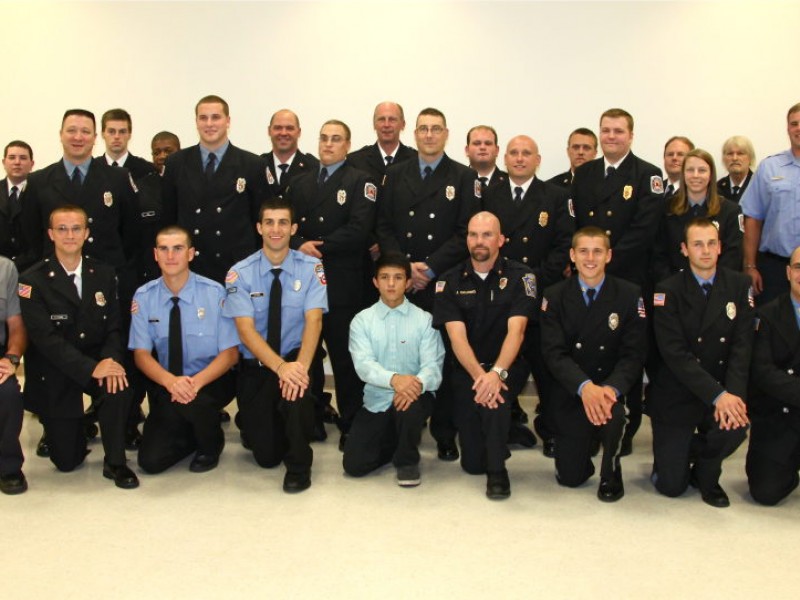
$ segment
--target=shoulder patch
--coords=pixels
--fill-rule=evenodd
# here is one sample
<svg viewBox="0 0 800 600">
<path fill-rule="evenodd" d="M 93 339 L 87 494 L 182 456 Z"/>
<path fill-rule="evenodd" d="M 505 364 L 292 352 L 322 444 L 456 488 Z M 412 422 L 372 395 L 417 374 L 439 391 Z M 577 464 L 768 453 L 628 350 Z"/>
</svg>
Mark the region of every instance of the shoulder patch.
<svg viewBox="0 0 800 600">
<path fill-rule="evenodd" d="M 568 211 L 571 217 L 575 218 L 576 214 L 575 216 L 574 204 L 572 198 L 568 199 Z"/>
<path fill-rule="evenodd" d="M 745 229 L 744 224 L 744 214 L 739 213 L 738 218 L 738 224 L 740 231 L 740 232 L 744 233 Z"/>
<path fill-rule="evenodd" d="M 655 293 L 653 297 L 653 303 L 655 307 L 661 307 L 665 306 L 665 294 L 663 293 Z"/>
<path fill-rule="evenodd" d="M 528 273 L 522 276 L 522 280 L 524 287 L 526 296 L 534 298 L 538 297 L 537 296 L 537 283 L 535 274 L 531 273 Z"/>
<path fill-rule="evenodd" d="M 377 196 L 377 187 L 374 183 L 366 182 L 364 190 L 364 194 L 365 198 L 375 203 Z"/>
<path fill-rule="evenodd" d="M 444 291 L 446 286 L 446 282 L 441 280 L 436 282 L 435 289 L 435 293 L 440 293 Z"/>
<path fill-rule="evenodd" d="M 474 183 L 474 194 L 476 198 L 481 198 L 481 184 L 480 180 L 476 179 Z"/>
<path fill-rule="evenodd" d="M 664 194 L 664 189 L 663 180 L 660 176 L 656 175 L 655 176 L 651 176 L 650 180 L 650 184 L 651 192 L 657 194 Z"/>
<path fill-rule="evenodd" d="M 225 282 L 227 284 L 231 284 L 235 282 L 238 278 L 238 274 L 237 272 L 233 270 L 229 270 L 227 274 L 226 273 Z"/>
<path fill-rule="evenodd" d="M 317 263 L 314 268 L 314 272 L 317 278 L 323 286 L 327 285 L 324 269 L 322 263 Z"/>
<path fill-rule="evenodd" d="M 18 285 L 18 293 L 19 297 L 23 298 L 30 299 L 32 291 L 32 286 L 20 283 Z"/>
<path fill-rule="evenodd" d="M 132 300 L 132 301 L 130 310 L 131 314 L 137 314 L 139 311 L 139 304 L 136 299 Z"/>
</svg>

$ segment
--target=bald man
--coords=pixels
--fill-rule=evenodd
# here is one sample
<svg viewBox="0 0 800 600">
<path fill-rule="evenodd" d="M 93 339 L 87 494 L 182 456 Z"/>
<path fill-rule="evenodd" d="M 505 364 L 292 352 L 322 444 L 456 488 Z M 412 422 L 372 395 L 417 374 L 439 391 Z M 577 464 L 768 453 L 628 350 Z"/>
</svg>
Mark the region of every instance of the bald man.
<svg viewBox="0 0 800 600">
<path fill-rule="evenodd" d="M 369 173 L 378 181 L 381 182 L 388 166 L 400 163 L 417 156 L 417 151 L 399 141 L 405 126 L 404 110 L 400 104 L 388 101 L 379 103 L 375 108 L 373 116 L 373 126 L 377 136 L 375 144 L 364 146 L 348 155 L 348 162 L 353 166 Z"/>
<path fill-rule="evenodd" d="M 575 221 L 568 207 L 568 190 L 553 183 L 544 182 L 535 175 L 542 160 L 536 142 L 528 136 L 518 135 L 509 140 L 504 157 L 510 180 L 486 189 L 484 196 L 484 209 L 498 216 L 505 241 L 500 253 L 505 257 L 521 262 L 533 270 L 541 290 L 560 281 L 568 263 L 571 238 L 575 230 Z M 534 422 L 535 429 L 544 442 L 543 452 L 549 457 L 554 457 L 555 429 L 548 407 L 549 388 L 552 384 L 552 378 L 542 358 L 540 333 L 537 319 L 528 322 L 522 353 L 529 367 L 522 375 L 526 381 L 529 373 L 533 374 L 539 399 L 538 414 Z M 513 423 L 511 441 L 524 442 L 522 426 L 528 416 L 516 405 L 512 410 Z"/>
<path fill-rule="evenodd" d="M 507 442 L 510 424 L 510 407 L 525 381 L 518 373 L 527 367 L 518 359 L 528 321 L 532 318 L 537 306 L 537 280 L 532 271 L 522 264 L 499 255 L 505 241 L 498 218 L 490 212 L 479 212 L 469 220 L 467 231 L 467 246 L 469 258 L 444 274 L 436 283 L 433 319 L 434 326 L 445 330 L 450 341 L 448 360 L 454 365 L 450 373 L 454 402 L 454 414 L 461 451 L 461 466 L 468 474 L 487 474 L 487 497 L 498 500 L 510 497 L 510 480 L 504 463 L 508 455 Z"/>
<path fill-rule="evenodd" d="M 267 169 L 266 173 L 267 181 L 274 195 L 283 195 L 290 181 L 302 173 L 310 171 L 316 173 L 319 169 L 319 160 L 312 155 L 302 153 L 298 148 L 299 139 L 301 135 L 301 129 L 298 116 L 292 111 L 288 109 L 281 109 L 273 114 L 270 120 L 268 131 L 272 146 L 272 151 L 261 155 L 267 162 Z"/>
</svg>

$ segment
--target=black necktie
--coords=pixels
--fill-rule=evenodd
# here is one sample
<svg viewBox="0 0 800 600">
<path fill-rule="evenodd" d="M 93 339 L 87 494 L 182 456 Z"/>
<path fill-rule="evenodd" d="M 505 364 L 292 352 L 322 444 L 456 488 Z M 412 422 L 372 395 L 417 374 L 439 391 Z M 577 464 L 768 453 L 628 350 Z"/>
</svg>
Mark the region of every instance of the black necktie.
<svg viewBox="0 0 800 600">
<path fill-rule="evenodd" d="M 608 166 L 606 170 L 606 178 L 610 177 L 614 174 L 616 170 L 615 167 L 611 166 Z"/>
<path fill-rule="evenodd" d="M 423 181 L 428 179 L 430 176 L 433 170 L 430 166 L 426 166 L 423 171 L 424 171 L 423 178 L 422 176 Z"/>
<path fill-rule="evenodd" d="M 115 167 L 119 167 L 119 165 L 117 161 L 113 161 L 111 166 Z"/>
<path fill-rule="evenodd" d="M 386 165 L 388 166 L 392 164 L 394 157 L 390 155 L 387 155 L 385 158 Z"/>
<path fill-rule="evenodd" d="M 71 181 L 73 185 L 80 187 L 82 184 L 82 175 L 80 169 L 77 167 L 75 167 L 72 174 Z"/>
<path fill-rule="evenodd" d="M 321 186 L 325 183 L 328 177 L 328 172 L 327 168 L 323 167 L 320 172 L 318 180 L 318 185 Z"/>
<path fill-rule="evenodd" d="M 281 311 L 282 285 L 280 281 L 280 276 L 282 269 L 274 267 L 271 271 L 274 277 L 270 290 L 268 316 L 267 329 L 267 342 L 271 349 L 277 354 L 281 355 Z"/>
<path fill-rule="evenodd" d="M 217 157 L 213 152 L 209 153 L 207 163 L 205 170 L 205 174 L 208 180 L 211 180 L 215 172 L 215 168 Z"/>
<path fill-rule="evenodd" d="M 706 299 L 709 297 L 712 289 L 712 284 L 707 282 L 701 285 L 702 290 L 703 289 Z"/>
<path fill-rule="evenodd" d="M 587 302 L 587 307 L 591 307 L 592 303 L 593 304 L 596 293 L 596 289 L 594 288 L 590 288 L 586 290 Z"/>
<path fill-rule="evenodd" d="M 674 185 L 670 183 L 667 187 L 665 193 L 666 196 L 672 196 L 675 190 Z"/>
<path fill-rule="evenodd" d="M 168 369 L 171 374 L 178 376 L 183 376 L 183 358 L 182 337 L 181 314 L 178 297 L 172 297 L 173 306 L 170 311 L 169 322 L 168 351 Z"/>
<path fill-rule="evenodd" d="M 740 186 L 733 186 L 732 189 L 732 195 L 735 197 L 739 195 L 740 191 Z"/>
<path fill-rule="evenodd" d="M 522 197 L 523 192 L 523 188 L 521 186 L 517 186 L 513 189 L 515 194 L 513 199 L 515 206 L 517 206 L 521 205 L 523 196 Z"/>
<path fill-rule="evenodd" d="M 280 172 L 278 178 L 278 183 L 281 183 L 289 167 L 289 163 L 283 163 L 279 165 Z"/>
<path fill-rule="evenodd" d="M 75 273 L 69 273 L 68 276 L 72 285 L 75 290 L 75 291 L 79 298 L 82 298 L 81 291 L 79 290 L 77 285 L 75 281 L 76 275 Z"/>
<path fill-rule="evenodd" d="M 16 186 L 12 186 L 11 191 L 9 198 L 9 200 L 10 206 L 15 207 L 18 203 L 19 198 L 18 191 L 18 187 Z"/>
<path fill-rule="evenodd" d="M 481 188 L 484 189 L 488 186 L 488 177 L 482 176 L 478 178 L 481 184 Z"/>
</svg>

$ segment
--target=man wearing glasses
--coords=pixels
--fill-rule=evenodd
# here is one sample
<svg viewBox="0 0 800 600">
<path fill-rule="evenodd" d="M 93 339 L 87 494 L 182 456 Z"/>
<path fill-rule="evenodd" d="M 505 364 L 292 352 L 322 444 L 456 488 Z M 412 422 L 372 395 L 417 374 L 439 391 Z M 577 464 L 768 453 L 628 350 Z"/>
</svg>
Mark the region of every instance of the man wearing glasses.
<svg viewBox="0 0 800 600">
<path fill-rule="evenodd" d="M 432 312 L 435 285 L 438 277 L 467 257 L 466 242 L 466 229 L 469 218 L 479 210 L 481 187 L 475 171 L 450 159 L 444 152 L 449 135 L 444 114 L 436 108 L 425 108 L 417 118 L 415 132 L 418 154 L 418 160 L 412 160 L 388 168 L 381 193 L 376 228 L 380 252 L 399 251 L 411 260 L 412 272 L 409 300 L 425 310 Z M 439 458 L 448 461 L 456 461 L 459 455 L 455 442 L 455 427 L 452 420 L 451 396 L 448 392 L 448 368 L 446 364 L 443 384 L 433 411 L 431 433 L 437 441 Z"/>
<path fill-rule="evenodd" d="M 90 395 L 96 408 L 105 453 L 103 474 L 121 488 L 136 488 L 139 483 L 135 474 L 126 466 L 125 445 L 125 429 L 132 398 L 125 369 L 122 365 L 124 353 L 114 269 L 81 253 L 85 242 L 92 236 L 86 212 L 80 207 L 69 205 L 55 209 L 51 214 L 48 236 L 54 245 L 54 253 L 20 275 L 18 292 L 24 321 L 29 335 L 29 345 L 26 355 L 26 383 L 24 393 L 26 408 L 39 415 L 49 443 L 49 457 L 59 471 L 69 472 L 81 465 L 88 453 L 83 410 L 83 393 Z"/>
<path fill-rule="evenodd" d="M 321 260 L 324 265 L 328 287 L 329 312 L 323 316 L 322 336 L 329 353 L 335 380 L 336 399 L 340 415 L 339 426 L 342 433 L 340 444 L 342 449 L 354 417 L 362 401 L 363 383 L 356 374 L 348 347 L 350 321 L 363 307 L 364 255 L 374 223 L 377 185 L 367 173 L 351 167 L 346 160 L 350 145 L 350 128 L 342 121 L 330 120 L 322 125 L 319 136 L 320 169 L 302 174 L 289 185 L 284 196 L 292 206 L 298 226 L 291 239 L 291 247 L 310 257 Z M 317 359 L 315 395 L 317 399 L 315 433 L 316 439 L 325 439 L 322 417 L 324 412 L 321 399 L 322 370 Z"/>
</svg>

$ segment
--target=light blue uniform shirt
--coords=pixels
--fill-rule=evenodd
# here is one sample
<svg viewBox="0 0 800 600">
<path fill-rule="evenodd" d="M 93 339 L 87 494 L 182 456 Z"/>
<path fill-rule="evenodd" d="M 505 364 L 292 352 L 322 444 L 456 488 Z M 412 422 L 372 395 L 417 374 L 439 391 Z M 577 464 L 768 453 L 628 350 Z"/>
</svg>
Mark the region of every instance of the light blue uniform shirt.
<svg viewBox="0 0 800 600">
<path fill-rule="evenodd" d="M 230 145 L 229 140 L 222 146 L 213 152 L 216 157 L 216 162 L 214 168 L 214 172 L 216 173 L 222 160 Z M 207 168 L 208 158 L 212 151 L 206 148 L 201 143 L 199 147 L 201 155 L 201 160 L 203 171 Z"/>
<path fill-rule="evenodd" d="M 790 149 L 762 160 L 740 200 L 743 214 L 763 222 L 759 251 L 789 257 L 794 249 L 800 244 L 800 159 L 795 158 Z"/>
<path fill-rule="evenodd" d="M 65 158 L 61 159 L 69 178 L 72 179 L 74 173 L 74 169 L 77 168 L 80 170 L 82 178 L 81 181 L 84 182 L 88 174 L 90 165 L 93 159 L 90 157 L 85 161 L 77 165 L 69 161 Z"/>
<path fill-rule="evenodd" d="M 305 313 L 310 310 L 320 308 L 324 313 L 328 312 L 326 280 L 322 264 L 319 260 L 291 249 L 281 265 L 272 265 L 261 249 L 233 266 L 226 276 L 227 296 L 222 313 L 228 317 L 250 317 L 254 319 L 256 329 L 260 336 L 266 340 L 270 290 L 275 276 L 270 271 L 277 266 L 281 268 L 280 280 L 282 285 L 281 314 L 281 346 L 279 354 L 283 356 L 300 347 L 305 323 Z M 241 343 L 240 350 L 245 358 L 252 359 L 256 357 Z"/>
<path fill-rule="evenodd" d="M 191 377 L 209 365 L 219 353 L 240 343 L 233 319 L 222 317 L 222 305 L 226 295 L 224 289 L 219 283 L 191 272 L 189 278 L 178 294 L 181 320 L 184 374 Z M 136 292 L 131 309 L 131 322 L 129 350 L 143 349 L 149 352 L 155 348 L 160 366 L 168 370 L 169 322 L 173 293 L 167 288 L 162 277 L 142 285 Z"/>
<path fill-rule="evenodd" d="M 363 398 L 365 408 L 374 413 L 384 412 L 391 407 L 394 394 L 390 381 L 394 374 L 414 375 L 422 381 L 423 392 L 433 392 L 441 385 L 444 348 L 440 333 L 432 327 L 432 315 L 404 299 L 403 303 L 394 309 L 379 301 L 356 315 L 350 325 L 349 348 L 357 374 L 365 383 Z"/>
</svg>

